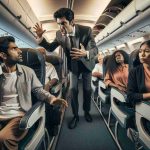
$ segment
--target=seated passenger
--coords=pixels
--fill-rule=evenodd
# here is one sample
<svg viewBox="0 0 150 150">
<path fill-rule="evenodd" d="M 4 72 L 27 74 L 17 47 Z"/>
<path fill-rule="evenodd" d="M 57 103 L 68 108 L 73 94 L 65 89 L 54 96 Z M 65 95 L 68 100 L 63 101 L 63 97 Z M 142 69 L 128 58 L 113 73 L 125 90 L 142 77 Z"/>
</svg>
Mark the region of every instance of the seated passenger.
<svg viewBox="0 0 150 150">
<path fill-rule="evenodd" d="M 106 75 L 104 79 L 104 81 L 106 85 L 106 86 L 111 87 L 115 87 L 124 92 L 126 92 L 127 88 L 128 76 L 128 63 L 129 57 L 127 53 L 125 51 L 121 50 L 118 50 L 116 51 L 111 55 L 109 59 L 106 67 L 107 71 Z"/>
<path fill-rule="evenodd" d="M 101 54 L 99 54 L 98 58 L 98 62 L 95 66 L 92 72 L 92 81 L 97 81 L 98 79 L 102 79 L 103 75 L 103 65 L 102 67 L 103 59 L 103 55 Z"/>
<path fill-rule="evenodd" d="M 139 59 L 141 63 L 140 65 L 135 68 L 132 69 L 129 74 L 128 84 L 128 88 L 127 95 L 129 102 L 130 102 L 134 105 L 139 102 L 144 101 L 150 101 L 150 40 L 142 43 L 139 50 Z"/>
<path fill-rule="evenodd" d="M 44 90 L 42 84 L 40 83 L 33 70 L 23 65 L 19 65 L 18 63 L 22 61 L 22 51 L 16 46 L 14 37 L 9 36 L 5 36 L 7 37 L 0 37 L 0 57 L 3 61 L 2 65 L 1 63 L 2 69 L 2 73 L 0 76 L 0 149 L 9 150 L 14 150 L 18 149 L 18 145 L 19 141 L 23 139 L 27 133 L 27 131 L 20 130 L 19 127 L 19 123 L 21 119 L 28 110 L 32 107 L 31 92 L 32 91 L 37 98 L 50 104 L 56 105 L 55 104 L 67 106 L 67 102 L 64 100 L 55 98 L 55 97 L 48 92 Z"/>
<path fill-rule="evenodd" d="M 139 54 L 139 59 L 141 64 L 138 66 L 134 68 L 130 71 L 128 81 L 127 96 L 130 106 L 131 104 L 134 108 L 136 103 L 144 101 L 150 101 L 150 40 L 144 42 L 140 45 Z M 145 120 L 143 124 L 144 126 L 144 127 L 150 136 L 150 122 L 147 120 Z M 131 137 L 134 137 L 129 135 L 133 134 L 132 133 L 128 131 L 128 135 Z"/>
<path fill-rule="evenodd" d="M 94 95 L 95 98 L 97 98 L 98 94 L 98 80 L 103 78 L 103 66 L 102 65 L 103 61 L 103 57 L 102 53 L 100 54 L 98 54 L 98 59 L 97 57 L 98 61 L 98 62 L 95 66 L 92 72 L 92 81 L 91 85 Z"/>
<path fill-rule="evenodd" d="M 45 81 L 45 87 L 44 88 L 45 90 L 50 92 L 53 86 L 54 86 L 58 83 L 59 79 L 56 71 L 54 66 L 50 63 L 46 62 L 45 64 L 46 68 Z M 39 48 L 37 48 L 42 55 L 43 53 L 43 55 L 46 60 L 46 52 L 45 48 L 41 47 Z"/>
</svg>

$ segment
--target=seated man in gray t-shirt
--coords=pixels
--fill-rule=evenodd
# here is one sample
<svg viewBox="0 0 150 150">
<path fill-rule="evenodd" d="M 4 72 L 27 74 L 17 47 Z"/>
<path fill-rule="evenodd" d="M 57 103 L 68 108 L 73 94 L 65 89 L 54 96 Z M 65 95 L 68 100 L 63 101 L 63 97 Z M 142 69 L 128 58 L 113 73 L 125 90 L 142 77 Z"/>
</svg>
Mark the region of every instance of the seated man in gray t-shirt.
<svg viewBox="0 0 150 150">
<path fill-rule="evenodd" d="M 67 102 L 63 99 L 59 99 L 52 95 L 48 92 L 44 90 L 42 85 L 31 68 L 21 65 L 17 63 L 22 61 L 22 51 L 16 46 L 14 37 L 9 36 L 5 36 L 7 37 L 0 37 L 0 59 L 4 60 L 3 61 L 3 64 L 1 64 L 2 71 L 0 75 L 0 148 L 3 149 L 18 149 L 18 144 L 21 139 L 23 139 L 27 132 L 28 131 L 23 131 L 19 129 L 19 123 L 22 117 L 32 106 L 31 92 L 33 92 L 36 97 L 41 100 L 53 105 L 57 104 L 59 105 L 64 104 L 62 105 L 67 106 Z"/>
</svg>

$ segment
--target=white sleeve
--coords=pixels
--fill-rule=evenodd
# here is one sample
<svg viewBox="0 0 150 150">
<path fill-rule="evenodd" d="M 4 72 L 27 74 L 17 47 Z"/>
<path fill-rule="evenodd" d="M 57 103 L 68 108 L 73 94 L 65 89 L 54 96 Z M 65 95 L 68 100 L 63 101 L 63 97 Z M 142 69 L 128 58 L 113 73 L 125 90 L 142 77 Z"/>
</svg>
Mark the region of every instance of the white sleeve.
<svg viewBox="0 0 150 150">
<path fill-rule="evenodd" d="M 99 72 L 98 65 L 99 64 L 96 64 L 92 72 L 92 73 L 97 72 Z"/>
<path fill-rule="evenodd" d="M 52 65 L 51 64 L 51 69 L 50 78 L 53 79 L 54 79 L 54 78 L 59 80 L 55 67 Z"/>
</svg>

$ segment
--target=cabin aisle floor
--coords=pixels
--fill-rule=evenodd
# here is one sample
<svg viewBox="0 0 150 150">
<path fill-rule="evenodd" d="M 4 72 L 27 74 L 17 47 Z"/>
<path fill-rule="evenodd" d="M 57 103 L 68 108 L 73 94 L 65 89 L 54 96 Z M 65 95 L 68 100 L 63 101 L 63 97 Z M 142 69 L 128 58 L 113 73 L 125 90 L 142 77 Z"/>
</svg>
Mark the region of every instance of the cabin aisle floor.
<svg viewBox="0 0 150 150">
<path fill-rule="evenodd" d="M 91 113 L 93 120 L 93 122 L 91 123 L 86 122 L 86 121 L 84 117 L 84 112 L 82 108 L 82 93 L 82 83 L 79 83 L 79 122 L 76 128 L 71 130 L 69 129 L 68 129 L 67 125 L 72 116 L 71 105 L 69 101 L 69 106 L 66 111 L 65 114 L 64 119 L 58 141 L 56 148 L 56 150 L 116 150 L 118 149 L 109 132 L 105 124 L 96 107 L 93 102 L 92 100 L 91 103 Z M 82 80 L 78 81 L 81 82 Z"/>
</svg>

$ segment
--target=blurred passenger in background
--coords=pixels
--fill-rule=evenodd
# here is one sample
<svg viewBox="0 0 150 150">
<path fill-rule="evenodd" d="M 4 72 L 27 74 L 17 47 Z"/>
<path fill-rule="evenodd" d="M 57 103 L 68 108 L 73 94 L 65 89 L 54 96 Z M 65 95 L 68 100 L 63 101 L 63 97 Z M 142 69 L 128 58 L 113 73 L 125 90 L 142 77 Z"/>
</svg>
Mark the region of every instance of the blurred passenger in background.
<svg viewBox="0 0 150 150">
<path fill-rule="evenodd" d="M 45 62 L 46 69 L 45 80 L 45 85 L 44 89 L 50 92 L 52 88 L 53 87 L 58 83 L 59 79 L 55 68 L 51 63 L 47 62 Z M 41 53 L 44 57 L 46 61 L 46 49 L 42 47 L 40 47 L 36 49 L 39 50 L 40 54 Z"/>
<path fill-rule="evenodd" d="M 114 87 L 124 92 L 126 92 L 127 88 L 128 78 L 128 65 L 129 57 L 127 53 L 125 51 L 121 50 L 118 50 L 114 52 L 110 57 L 107 64 L 106 69 L 107 71 L 104 81 L 107 87 Z"/>
</svg>

